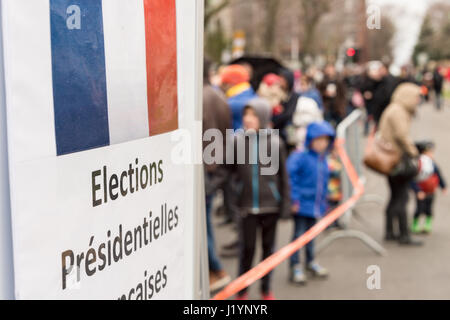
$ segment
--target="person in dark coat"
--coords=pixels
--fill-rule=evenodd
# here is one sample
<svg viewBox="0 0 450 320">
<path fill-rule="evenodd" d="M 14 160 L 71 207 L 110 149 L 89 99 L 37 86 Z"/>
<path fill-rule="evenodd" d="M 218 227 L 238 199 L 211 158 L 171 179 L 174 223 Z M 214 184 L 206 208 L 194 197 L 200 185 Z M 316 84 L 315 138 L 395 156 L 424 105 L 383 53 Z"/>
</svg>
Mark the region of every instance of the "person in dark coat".
<svg viewBox="0 0 450 320">
<path fill-rule="evenodd" d="M 223 287 L 230 282 L 231 278 L 224 270 L 216 253 L 215 246 L 214 232 L 212 224 L 212 204 L 214 196 L 217 190 L 223 186 L 227 179 L 227 171 L 224 165 L 216 163 L 208 164 L 205 163 L 204 167 L 205 175 L 206 213 L 207 229 L 208 253 L 210 290 L 215 291 Z M 209 61 L 205 60 L 203 91 L 203 132 L 212 129 L 219 130 L 224 138 L 226 135 L 226 130 L 232 127 L 231 120 L 231 113 L 224 95 L 218 90 L 212 87 L 209 81 Z M 203 149 L 207 148 L 207 143 L 203 141 Z"/>
<path fill-rule="evenodd" d="M 440 110 L 442 105 L 442 92 L 443 88 L 444 78 L 441 74 L 439 68 L 435 68 L 434 72 L 433 73 L 433 88 L 435 92 L 435 103 L 437 110 Z"/>
<path fill-rule="evenodd" d="M 232 118 L 232 129 L 237 130 L 242 128 L 242 111 L 248 102 L 249 101 L 257 96 L 250 84 L 250 68 L 245 65 L 229 65 L 222 70 L 221 77 L 221 86 L 226 95 Z M 224 204 L 226 217 L 222 225 L 230 224 L 238 220 L 237 215 L 238 215 L 236 203 L 235 177 L 231 176 L 228 180 L 223 190 L 224 194 Z M 237 252 L 237 241 L 233 241 L 232 243 L 228 244 L 222 248 L 226 251 L 231 251 L 231 255 Z M 224 254 L 230 256 L 230 252 Z"/>
<path fill-rule="evenodd" d="M 367 114 L 367 118 L 365 126 L 365 134 L 369 135 L 370 125 L 373 122 L 377 128 L 383 113 L 389 104 L 391 100 L 394 91 L 400 82 L 400 81 L 390 74 L 386 67 L 380 61 L 373 61 L 367 64 L 367 69 L 360 84 L 359 90 L 362 94 Z"/>
<path fill-rule="evenodd" d="M 282 102 L 282 107 L 283 109 L 281 113 L 272 117 L 273 128 L 280 130 L 280 136 L 287 145 L 287 142 L 287 135 L 285 130 L 288 125 L 292 122 L 292 118 L 296 108 L 299 96 L 294 90 L 294 74 L 290 70 L 284 69 L 279 70 L 279 76 L 283 79 L 282 86 L 287 95 L 287 100 Z M 294 148 L 296 146 L 292 146 L 286 145 L 288 149 Z"/>
<path fill-rule="evenodd" d="M 262 260 L 266 259 L 274 253 L 275 236 L 278 218 L 289 216 L 289 183 L 285 166 L 286 157 L 284 144 L 280 138 L 270 130 L 266 134 L 261 134 L 260 129 L 267 129 L 270 123 L 271 113 L 270 104 L 265 99 L 255 98 L 248 103 L 243 112 L 244 114 L 243 121 L 245 133 L 239 132 L 235 137 L 234 164 L 229 168 L 237 174 L 239 187 L 238 204 L 240 210 L 241 220 L 239 225 L 240 243 L 239 276 L 251 269 L 256 247 L 257 236 L 260 230 L 262 239 Z M 270 273 L 262 279 L 261 292 L 263 300 L 274 300 L 270 285 Z M 244 300 L 248 298 L 247 289 L 243 289 L 238 295 L 238 300 Z M 272 155 L 270 163 L 264 163 L 262 154 Z M 245 161 L 239 161 L 239 154 L 245 154 Z M 278 171 L 274 166 L 275 160 L 278 164 Z M 262 139 L 268 139 L 264 144 Z M 274 156 L 278 153 L 279 157 Z M 242 146 L 246 147 L 242 150 Z"/>
<path fill-rule="evenodd" d="M 391 75 L 385 65 L 378 61 L 369 62 L 367 73 L 361 89 L 365 102 L 368 116 L 375 122 L 376 126 L 379 122 L 384 111 L 390 103 L 393 94 L 399 83 L 398 79 Z"/>
<path fill-rule="evenodd" d="M 318 88 L 323 98 L 325 119 L 331 123 L 336 126 L 345 118 L 347 109 L 347 100 L 346 87 L 343 81 L 337 74 L 336 69 L 334 65 L 328 65 L 325 69 L 325 76 L 323 80 L 319 85 Z"/>
<path fill-rule="evenodd" d="M 399 84 L 399 80 L 390 73 L 386 65 L 382 65 L 381 69 L 382 77 L 381 84 L 378 89 L 375 93 L 375 97 L 376 101 L 374 112 L 374 120 L 376 124 L 378 124 L 384 111 L 390 103 L 392 97 L 395 90 Z"/>
</svg>

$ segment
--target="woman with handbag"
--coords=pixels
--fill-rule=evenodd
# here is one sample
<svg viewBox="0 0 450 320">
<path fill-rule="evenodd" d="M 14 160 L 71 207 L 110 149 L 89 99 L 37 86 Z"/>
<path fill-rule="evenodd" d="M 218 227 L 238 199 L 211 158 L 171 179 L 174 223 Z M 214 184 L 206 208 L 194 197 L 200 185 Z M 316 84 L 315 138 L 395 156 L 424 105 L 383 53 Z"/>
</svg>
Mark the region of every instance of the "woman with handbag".
<svg viewBox="0 0 450 320">
<path fill-rule="evenodd" d="M 392 98 L 391 103 L 383 113 L 379 125 L 378 139 L 388 146 L 392 149 L 393 158 L 397 159 L 394 167 L 389 170 L 388 179 L 391 192 L 391 197 L 386 212 L 386 227 L 385 240 L 388 241 L 398 240 L 401 245 L 421 245 L 422 242 L 412 239 L 409 233 L 407 218 L 407 205 L 408 201 L 410 184 L 417 173 L 416 159 L 418 158 L 418 151 L 410 135 L 410 130 L 412 119 L 421 100 L 421 90 L 419 86 L 411 83 L 403 83 L 395 91 Z M 394 222 L 398 221 L 399 230 L 399 234 L 394 233 Z"/>
</svg>

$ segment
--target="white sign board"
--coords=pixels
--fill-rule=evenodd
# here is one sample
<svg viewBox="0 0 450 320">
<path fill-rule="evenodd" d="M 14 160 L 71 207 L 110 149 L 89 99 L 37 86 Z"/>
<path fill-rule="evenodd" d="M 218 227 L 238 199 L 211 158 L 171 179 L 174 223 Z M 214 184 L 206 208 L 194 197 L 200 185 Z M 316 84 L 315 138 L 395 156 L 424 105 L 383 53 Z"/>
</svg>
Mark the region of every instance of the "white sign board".
<svg viewBox="0 0 450 320">
<path fill-rule="evenodd" d="M 172 154 L 177 142 L 172 138 L 182 130 L 190 130 L 195 116 L 198 83 L 195 78 L 198 52 L 197 1 L 170 0 L 2 0 L 5 57 L 10 175 L 16 298 L 21 299 L 192 299 L 195 275 L 194 260 L 195 219 L 194 204 L 194 165 L 178 165 Z"/>
<path fill-rule="evenodd" d="M 10 206 L 9 177 L 7 156 L 6 111 L 4 84 L 4 74 L 3 65 L 1 62 L 3 60 L 2 35 L 0 32 L 0 300 L 9 299 L 14 299 L 13 276 L 12 233 L 11 235 Z M 1 13 L 0 15 L 0 24 L 1 22 Z"/>
</svg>

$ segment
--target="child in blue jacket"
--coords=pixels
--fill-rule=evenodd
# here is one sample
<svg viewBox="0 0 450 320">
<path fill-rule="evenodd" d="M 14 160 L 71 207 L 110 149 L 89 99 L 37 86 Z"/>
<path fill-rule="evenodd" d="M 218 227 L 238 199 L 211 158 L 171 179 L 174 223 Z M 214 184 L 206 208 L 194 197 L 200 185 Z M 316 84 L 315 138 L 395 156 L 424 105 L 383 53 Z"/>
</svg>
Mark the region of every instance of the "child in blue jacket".
<svg viewBox="0 0 450 320">
<path fill-rule="evenodd" d="M 291 191 L 292 211 L 295 219 L 294 240 L 299 237 L 312 227 L 314 226 L 317 221 L 327 213 L 327 195 L 329 179 L 329 170 L 327 160 L 327 156 L 332 149 L 335 136 L 335 131 L 329 123 L 325 122 L 314 122 L 308 126 L 305 144 L 305 150 L 301 152 L 294 152 L 289 158 L 287 162 L 287 168 L 290 181 Z M 306 270 L 310 272 L 315 276 L 323 278 L 328 275 L 328 271 L 314 261 L 314 244 L 312 240 L 306 246 Z M 291 257 L 290 262 L 291 269 L 290 278 L 291 282 L 301 285 L 306 283 L 306 277 L 300 264 L 300 250 Z"/>
</svg>

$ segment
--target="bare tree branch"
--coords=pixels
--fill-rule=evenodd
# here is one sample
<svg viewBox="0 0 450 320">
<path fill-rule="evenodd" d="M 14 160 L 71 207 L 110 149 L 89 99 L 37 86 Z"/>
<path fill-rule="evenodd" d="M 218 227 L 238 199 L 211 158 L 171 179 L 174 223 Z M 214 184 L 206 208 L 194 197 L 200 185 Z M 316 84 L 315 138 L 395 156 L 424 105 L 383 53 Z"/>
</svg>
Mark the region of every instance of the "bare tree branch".
<svg viewBox="0 0 450 320">
<path fill-rule="evenodd" d="M 265 25 L 264 44 L 265 50 L 272 53 L 274 44 L 276 27 L 277 27 L 277 18 L 280 5 L 280 0 L 264 0 L 264 4 L 266 13 Z"/>
<path fill-rule="evenodd" d="M 211 0 L 205 0 L 205 10 L 204 25 L 207 26 L 213 17 L 217 15 L 231 3 L 231 0 L 223 0 L 218 4 L 212 7 Z"/>
<path fill-rule="evenodd" d="M 302 42 L 302 53 L 310 53 L 313 45 L 315 32 L 322 16 L 326 14 L 330 11 L 330 1 L 326 0 L 303 0 L 301 1 L 303 12 L 303 26 L 305 34 L 304 38 Z"/>
</svg>

